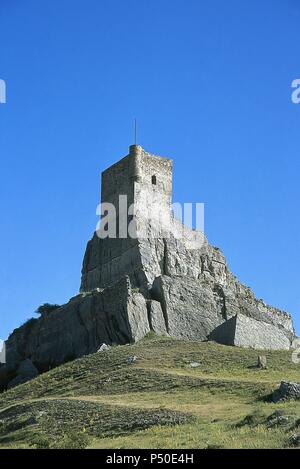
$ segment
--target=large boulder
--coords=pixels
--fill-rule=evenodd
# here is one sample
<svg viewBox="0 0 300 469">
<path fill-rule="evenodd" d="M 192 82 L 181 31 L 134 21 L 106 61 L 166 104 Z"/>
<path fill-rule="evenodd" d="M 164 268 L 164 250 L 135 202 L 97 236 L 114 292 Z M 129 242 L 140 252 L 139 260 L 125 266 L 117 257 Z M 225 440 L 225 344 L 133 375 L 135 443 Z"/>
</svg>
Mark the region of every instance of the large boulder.
<svg viewBox="0 0 300 469">
<path fill-rule="evenodd" d="M 243 314 L 239 314 L 226 321 L 210 333 L 210 339 L 226 345 L 233 345 L 247 348 L 277 350 L 290 350 L 292 343 L 292 338 L 290 332 L 276 326 L 270 322 L 260 321 L 251 317 L 246 316 Z"/>
<path fill-rule="evenodd" d="M 16 370 L 16 375 L 13 379 L 9 381 L 7 387 L 8 389 L 24 383 L 34 378 L 38 375 L 38 371 L 37 369 L 30 359 L 26 359 L 22 361 L 21 361 Z"/>
</svg>

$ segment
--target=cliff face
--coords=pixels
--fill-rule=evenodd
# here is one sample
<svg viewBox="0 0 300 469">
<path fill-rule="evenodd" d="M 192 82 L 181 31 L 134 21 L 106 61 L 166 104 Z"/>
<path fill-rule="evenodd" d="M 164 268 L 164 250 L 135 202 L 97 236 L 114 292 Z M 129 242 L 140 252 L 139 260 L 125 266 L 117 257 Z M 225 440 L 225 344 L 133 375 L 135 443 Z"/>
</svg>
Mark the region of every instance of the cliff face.
<svg viewBox="0 0 300 469">
<path fill-rule="evenodd" d="M 201 249 L 189 249 L 185 239 L 178 239 L 174 237 L 155 239 L 141 239 L 119 254 L 114 251 L 112 264 L 99 262 L 99 257 L 103 259 L 109 246 L 95 236 L 88 245 L 83 267 L 81 291 L 105 287 L 108 282 L 114 283 L 126 272 L 133 286 L 139 288 L 146 300 L 155 300 L 159 303 L 166 332 L 174 337 L 201 340 L 207 340 L 215 329 L 238 315 L 244 315 L 250 319 L 244 329 L 246 337 L 250 332 L 250 338 L 245 345 L 260 348 L 275 348 L 290 348 L 295 337 L 291 315 L 265 304 L 262 300 L 257 300 L 251 290 L 240 283 L 230 271 L 223 253 L 217 248 L 212 247 L 205 239 Z M 263 341 L 255 335 L 256 322 L 271 325 Z M 274 341 L 273 334 L 283 339 Z M 230 343 L 228 337 L 220 340 Z"/>
<path fill-rule="evenodd" d="M 65 305 L 14 331 L 6 343 L 7 362 L 15 362 L 29 358 L 33 361 L 40 371 L 44 371 L 58 364 L 88 353 L 96 352 L 102 343 L 113 344 L 124 344 L 132 341 L 134 337 L 139 339 L 149 332 L 149 328 L 144 331 L 144 326 L 147 322 L 147 314 L 146 301 L 142 295 L 132 290 L 127 276 L 113 286 L 101 291 L 96 290 L 88 294 L 81 294 L 73 298 Z M 139 316 L 145 311 L 145 318 Z"/>
</svg>

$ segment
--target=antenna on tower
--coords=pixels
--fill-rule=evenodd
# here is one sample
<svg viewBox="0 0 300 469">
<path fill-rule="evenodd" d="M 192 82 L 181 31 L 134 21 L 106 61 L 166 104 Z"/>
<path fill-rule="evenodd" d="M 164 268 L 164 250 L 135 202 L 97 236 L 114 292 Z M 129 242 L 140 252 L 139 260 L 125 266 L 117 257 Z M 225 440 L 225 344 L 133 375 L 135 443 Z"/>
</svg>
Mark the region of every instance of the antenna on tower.
<svg viewBox="0 0 300 469">
<path fill-rule="evenodd" d="M 134 122 L 134 144 L 137 145 L 137 120 L 135 117 Z"/>
</svg>

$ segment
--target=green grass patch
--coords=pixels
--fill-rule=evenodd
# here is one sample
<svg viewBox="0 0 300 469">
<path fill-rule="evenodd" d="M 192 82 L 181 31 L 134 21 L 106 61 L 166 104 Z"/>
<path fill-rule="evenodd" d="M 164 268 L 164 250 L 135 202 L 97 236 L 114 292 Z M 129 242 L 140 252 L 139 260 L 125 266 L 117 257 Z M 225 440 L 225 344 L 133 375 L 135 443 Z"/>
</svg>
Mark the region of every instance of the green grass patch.
<svg viewBox="0 0 300 469">
<path fill-rule="evenodd" d="M 291 352 L 263 352 L 267 356 L 268 370 L 260 370 L 255 367 L 259 351 L 228 347 L 209 342 L 203 343 L 180 341 L 151 334 L 137 344 L 113 347 L 107 351 L 83 357 L 56 368 L 27 383 L 23 384 L 0 395 L 0 448 L 57 448 L 83 448 L 87 447 L 106 448 L 277 448 L 289 447 L 290 436 L 300 431 L 300 402 L 290 402 L 274 404 L 266 399 L 283 379 L 300 381 L 300 367 L 291 362 Z M 137 359 L 132 365 L 127 358 L 136 355 Z M 195 361 L 200 365 L 192 369 L 189 364 Z"/>
</svg>

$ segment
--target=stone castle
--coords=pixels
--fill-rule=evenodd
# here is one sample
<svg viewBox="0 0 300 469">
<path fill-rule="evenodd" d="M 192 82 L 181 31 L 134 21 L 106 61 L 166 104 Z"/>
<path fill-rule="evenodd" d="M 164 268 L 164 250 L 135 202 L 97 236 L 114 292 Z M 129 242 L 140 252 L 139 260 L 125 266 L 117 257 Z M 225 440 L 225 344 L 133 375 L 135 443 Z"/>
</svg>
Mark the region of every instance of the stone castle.
<svg viewBox="0 0 300 469">
<path fill-rule="evenodd" d="M 15 380 L 18 368 L 29 361 L 40 372 L 74 358 L 97 351 L 102 344 L 122 344 L 137 341 L 151 331 L 159 335 L 168 335 L 175 338 L 196 341 L 213 340 L 223 344 L 262 349 L 291 349 L 296 338 L 291 316 L 258 300 L 249 288 L 241 284 L 230 271 L 223 253 L 217 248 L 210 245 L 203 235 L 197 249 L 189 243 L 195 233 L 171 216 L 171 229 L 166 237 L 162 229 L 159 237 L 121 237 L 100 239 L 96 232 L 88 243 L 83 263 L 80 293 L 66 304 L 14 331 L 6 343 L 7 358 L 6 375 Z M 167 213 L 171 213 L 173 161 L 148 153 L 140 145 L 131 145 L 128 155 L 102 173 L 101 199 L 118 207 L 120 193 L 127 195 L 128 204 L 136 203 L 136 220 L 144 223 L 143 208 L 138 202 L 146 193 L 149 206 L 155 200 Z M 179 238 L 176 234 L 182 229 L 185 235 Z"/>
</svg>

